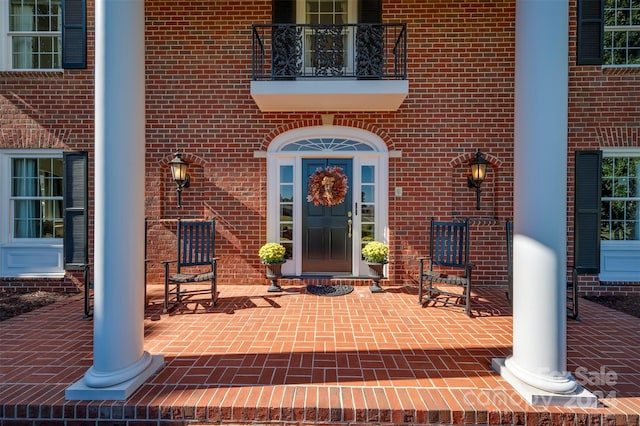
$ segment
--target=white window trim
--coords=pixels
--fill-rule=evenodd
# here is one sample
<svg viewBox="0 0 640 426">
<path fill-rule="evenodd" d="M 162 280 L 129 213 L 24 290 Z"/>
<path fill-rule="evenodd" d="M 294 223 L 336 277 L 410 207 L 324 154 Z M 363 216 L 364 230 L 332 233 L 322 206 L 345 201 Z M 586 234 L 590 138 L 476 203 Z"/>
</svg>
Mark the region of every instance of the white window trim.
<svg viewBox="0 0 640 426">
<path fill-rule="evenodd" d="M 8 70 L 11 63 L 10 58 L 11 47 L 10 42 L 10 38 L 8 37 L 9 23 L 9 0 L 0 0 L 0 35 L 2 39 L 0 43 L 0 71 Z"/>
<path fill-rule="evenodd" d="M 640 282 L 640 241 L 619 241 L 601 240 L 600 255 L 601 269 L 599 277 L 600 281 L 611 282 L 621 281 L 626 282 Z M 626 148 L 607 148 L 602 149 L 603 157 L 619 157 L 640 156 L 640 149 Z"/>
<path fill-rule="evenodd" d="M 51 150 L 30 149 L 26 150 L 0 150 L 0 209 L 3 209 L 0 213 L 0 277 L 64 277 L 63 244 L 63 238 L 23 239 L 12 239 L 13 212 L 9 200 L 11 192 L 11 159 L 15 157 L 26 158 L 62 158 L 62 150 Z"/>
<path fill-rule="evenodd" d="M 280 165 L 293 165 L 294 181 L 294 200 L 293 213 L 294 217 L 293 236 L 294 256 L 284 264 L 282 270 L 285 275 L 301 276 L 302 272 L 302 260 L 300 255 L 302 228 L 301 220 L 302 212 L 302 203 L 300 196 L 304 183 L 300 172 L 303 158 L 351 158 L 353 162 L 353 176 L 351 184 L 355 195 L 360 192 L 361 165 L 374 165 L 376 169 L 376 188 L 375 192 L 376 212 L 375 235 L 382 236 L 381 241 L 388 244 L 389 233 L 388 228 L 388 164 L 389 152 L 385 143 L 380 137 L 364 130 L 340 126 L 314 126 L 289 131 L 277 136 L 271 143 L 267 151 L 267 242 L 279 240 L 279 201 Z M 370 151 L 280 151 L 280 149 L 289 143 L 310 138 L 332 138 L 330 137 L 349 139 L 365 143 L 375 149 Z M 354 216 L 352 242 L 353 251 L 352 262 L 352 274 L 356 276 L 367 273 L 367 267 L 360 254 L 361 238 L 360 214 Z M 354 212 L 356 199 L 354 197 L 352 209 Z"/>
<path fill-rule="evenodd" d="M 23 72 L 31 72 L 35 71 L 44 72 L 63 72 L 63 68 L 58 68 L 46 69 L 42 68 L 20 69 L 13 69 L 11 55 L 12 51 L 11 42 L 11 36 L 9 33 L 9 0 L 0 0 L 0 36 L 2 39 L 0 42 L 0 71 Z M 41 32 L 41 34 L 56 34 L 59 32 Z M 62 37 L 62 31 L 60 31 L 60 37 Z M 62 55 L 62 50 L 59 54 Z M 37 34 L 40 32 L 33 32 Z"/>
<path fill-rule="evenodd" d="M 604 22 L 603 26 L 603 30 L 605 33 L 610 32 L 621 32 L 640 31 L 640 25 L 607 25 Z M 627 64 L 603 64 L 601 68 L 618 68 L 616 69 L 625 68 L 640 68 L 640 64 Z M 602 46 L 605 51 L 609 51 L 611 47 L 604 45 Z M 627 44 L 627 50 L 629 47 Z"/>
</svg>

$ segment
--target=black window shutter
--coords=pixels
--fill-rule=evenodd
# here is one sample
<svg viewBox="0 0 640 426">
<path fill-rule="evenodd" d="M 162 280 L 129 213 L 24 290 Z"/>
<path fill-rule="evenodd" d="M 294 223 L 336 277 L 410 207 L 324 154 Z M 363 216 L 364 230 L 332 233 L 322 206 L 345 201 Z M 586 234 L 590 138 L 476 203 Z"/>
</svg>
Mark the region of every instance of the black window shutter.
<svg viewBox="0 0 640 426">
<path fill-rule="evenodd" d="M 358 0 L 358 23 L 382 23 L 382 0 Z"/>
<path fill-rule="evenodd" d="M 64 236 L 63 245 L 65 270 L 81 269 L 88 261 L 88 157 L 87 152 L 63 152 L 64 172 Z"/>
<path fill-rule="evenodd" d="M 296 0 L 272 0 L 272 23 L 296 23 Z"/>
<path fill-rule="evenodd" d="M 604 34 L 604 0 L 578 0 L 577 21 L 577 65 L 602 65 L 604 60 L 603 54 Z"/>
<path fill-rule="evenodd" d="M 62 67 L 65 69 L 86 69 L 86 0 L 62 0 L 62 16 L 63 20 L 62 31 Z"/>
<path fill-rule="evenodd" d="M 601 174 L 602 152 L 598 150 L 575 151 L 575 181 L 574 232 L 574 265 L 577 270 L 578 274 L 596 274 L 600 272 L 600 248 Z"/>
</svg>

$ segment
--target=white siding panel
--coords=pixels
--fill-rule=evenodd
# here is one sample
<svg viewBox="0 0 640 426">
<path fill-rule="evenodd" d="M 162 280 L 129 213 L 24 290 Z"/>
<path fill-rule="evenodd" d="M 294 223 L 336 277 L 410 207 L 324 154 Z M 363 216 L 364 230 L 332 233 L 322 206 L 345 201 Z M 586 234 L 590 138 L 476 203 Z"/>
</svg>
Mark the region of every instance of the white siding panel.
<svg viewBox="0 0 640 426">
<path fill-rule="evenodd" d="M 4 247 L 1 251 L 3 268 L 1 276 L 8 277 L 19 277 L 23 276 L 36 277 L 45 277 L 60 276 L 64 275 L 62 245 L 53 247 L 23 246 Z"/>
<path fill-rule="evenodd" d="M 601 248 L 601 269 L 600 280 L 605 281 L 640 281 L 640 243 L 633 241 L 629 242 L 603 241 Z"/>
</svg>

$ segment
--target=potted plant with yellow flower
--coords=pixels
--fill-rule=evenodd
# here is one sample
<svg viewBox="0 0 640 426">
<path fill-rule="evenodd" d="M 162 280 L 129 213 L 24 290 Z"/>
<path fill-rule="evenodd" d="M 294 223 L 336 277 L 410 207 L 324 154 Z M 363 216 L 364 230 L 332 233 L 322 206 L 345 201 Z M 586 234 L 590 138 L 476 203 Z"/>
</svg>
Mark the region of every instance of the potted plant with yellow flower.
<svg viewBox="0 0 640 426">
<path fill-rule="evenodd" d="M 370 273 L 374 283 L 370 288 L 370 292 L 380 292 L 385 291 L 380 287 L 379 282 L 384 276 L 384 265 L 388 263 L 389 247 L 384 243 L 377 241 L 371 241 L 364 246 L 362 250 L 362 254 L 365 261 L 368 264 Z"/>
<path fill-rule="evenodd" d="M 272 243 L 265 243 L 259 250 L 258 254 L 262 262 L 266 267 L 266 278 L 272 281 L 268 291 L 271 292 L 278 292 L 282 291 L 281 287 L 278 284 L 278 278 L 282 277 L 281 266 L 286 262 L 285 258 L 286 250 L 284 246 L 278 243 Z"/>
</svg>

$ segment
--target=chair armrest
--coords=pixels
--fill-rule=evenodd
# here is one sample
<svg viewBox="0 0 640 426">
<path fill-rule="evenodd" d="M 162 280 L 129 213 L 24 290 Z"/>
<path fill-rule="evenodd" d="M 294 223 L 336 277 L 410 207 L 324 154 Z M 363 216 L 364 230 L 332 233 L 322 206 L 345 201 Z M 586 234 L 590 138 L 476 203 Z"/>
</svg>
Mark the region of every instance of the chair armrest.
<svg viewBox="0 0 640 426">
<path fill-rule="evenodd" d="M 85 263 L 87 264 L 83 264 L 83 278 L 85 282 L 85 284 L 90 281 L 90 277 L 91 269 L 93 266 L 93 264 L 91 263 Z"/>
<path fill-rule="evenodd" d="M 430 270 L 432 267 L 432 260 L 431 256 L 423 256 L 417 258 L 418 261 L 421 269 L 425 268 L 426 264 L 430 265 L 428 267 Z"/>
<path fill-rule="evenodd" d="M 162 261 L 160 262 L 163 266 L 165 278 L 165 281 L 169 279 L 168 278 L 170 273 L 170 264 L 176 264 L 178 263 L 177 260 L 170 260 L 168 261 Z"/>
<path fill-rule="evenodd" d="M 465 265 L 465 276 L 469 278 L 470 280 L 472 272 L 472 271 L 475 265 L 474 263 L 467 263 L 469 264 Z"/>
</svg>

